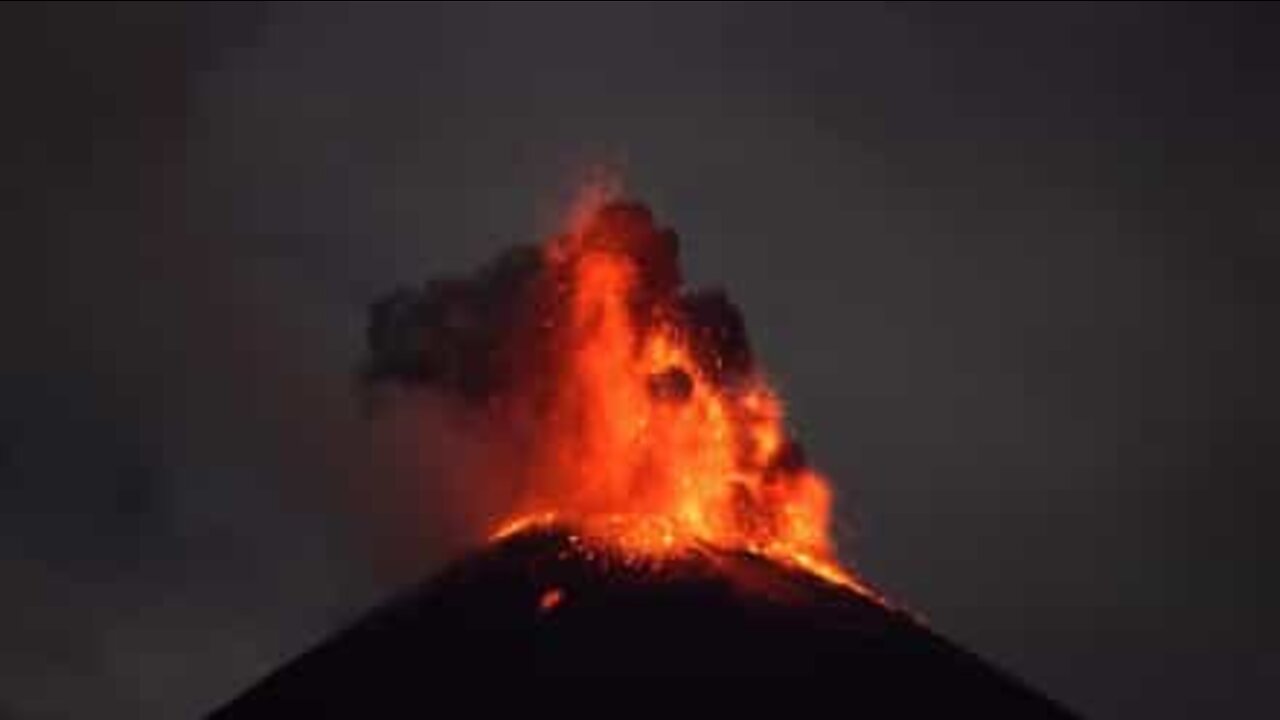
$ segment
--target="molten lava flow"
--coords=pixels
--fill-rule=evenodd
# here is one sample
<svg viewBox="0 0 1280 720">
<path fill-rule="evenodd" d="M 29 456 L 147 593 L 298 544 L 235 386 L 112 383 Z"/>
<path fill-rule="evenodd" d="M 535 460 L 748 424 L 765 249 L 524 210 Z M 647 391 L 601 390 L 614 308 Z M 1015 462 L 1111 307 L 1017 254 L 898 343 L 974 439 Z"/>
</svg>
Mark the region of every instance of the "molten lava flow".
<svg viewBox="0 0 1280 720">
<path fill-rule="evenodd" d="M 491 535 L 500 539 L 534 525 L 561 524 L 637 556 L 658 559 L 699 543 L 759 554 L 804 569 L 833 582 L 859 589 L 851 574 L 839 566 L 829 534 L 831 497 L 825 479 L 803 463 L 798 446 L 786 435 L 781 402 L 752 363 L 736 357 L 749 351 L 733 346 L 734 322 L 716 323 L 716 297 L 694 304 L 681 292 L 673 236 L 654 229 L 647 213 L 632 207 L 604 205 L 578 213 L 570 231 L 542 247 L 544 301 L 538 307 L 543 358 L 533 363 L 540 389 L 531 401 L 539 421 L 530 460 L 533 477 L 517 509 Z"/>
</svg>

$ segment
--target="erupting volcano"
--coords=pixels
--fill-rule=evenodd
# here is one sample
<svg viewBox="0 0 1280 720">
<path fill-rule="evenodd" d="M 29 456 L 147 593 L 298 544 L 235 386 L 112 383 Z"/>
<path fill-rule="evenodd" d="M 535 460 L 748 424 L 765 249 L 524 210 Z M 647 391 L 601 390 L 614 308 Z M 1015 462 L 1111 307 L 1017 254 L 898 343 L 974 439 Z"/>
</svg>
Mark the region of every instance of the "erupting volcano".
<svg viewBox="0 0 1280 720">
<path fill-rule="evenodd" d="M 566 232 L 537 248 L 516 248 L 470 279 L 436 281 L 420 293 L 400 292 L 376 306 L 370 333 L 372 356 L 366 377 L 375 385 L 396 382 L 432 387 L 486 417 L 487 443 L 500 458 L 468 482 L 505 484 L 511 490 L 490 522 L 489 534 L 498 538 L 529 525 L 555 523 L 650 560 L 698 543 L 761 554 L 849 586 L 857 583 L 838 563 L 830 534 L 830 492 L 825 480 L 807 465 L 799 445 L 785 430 L 781 403 L 757 368 L 739 312 L 723 293 L 683 288 L 675 233 L 656 226 L 647 207 L 613 201 L 579 209 Z"/>
<path fill-rule="evenodd" d="M 469 277 L 435 280 L 420 289 L 397 291 L 373 305 L 368 333 L 369 355 L 361 374 L 377 417 L 381 403 L 427 403 L 468 441 L 435 443 L 473 495 L 485 498 L 471 531 L 476 551 L 279 672 L 221 711 L 217 717 L 276 717 L 308 712 L 364 714 L 374 706 L 406 715 L 426 708 L 429 695 L 459 689 L 443 682 L 426 694 L 422 684 L 448 677 L 575 675 L 826 675 L 846 678 L 860 710 L 1063 717 L 1065 712 L 933 634 L 877 597 L 838 558 L 831 534 L 831 491 L 785 426 L 783 407 L 754 357 L 740 313 L 723 292 L 686 288 L 678 265 L 678 239 L 639 204 L 605 201 L 582 204 L 563 233 L 540 246 L 517 246 Z"/>
</svg>

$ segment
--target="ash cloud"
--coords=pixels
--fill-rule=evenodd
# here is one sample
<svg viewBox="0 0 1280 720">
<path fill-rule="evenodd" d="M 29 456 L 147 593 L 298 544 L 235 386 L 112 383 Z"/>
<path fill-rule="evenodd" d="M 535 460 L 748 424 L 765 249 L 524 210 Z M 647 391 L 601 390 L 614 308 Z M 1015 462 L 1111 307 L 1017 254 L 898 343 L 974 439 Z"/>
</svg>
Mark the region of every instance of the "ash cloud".
<svg viewBox="0 0 1280 720">
<path fill-rule="evenodd" d="M 538 246 L 520 245 L 510 248 L 470 276 L 433 279 L 416 289 L 402 287 L 375 301 L 370 308 L 366 333 L 367 351 L 360 378 L 371 389 L 389 383 L 423 386 L 470 400 L 483 400 L 510 390 L 520 374 L 527 375 L 554 335 L 543 331 L 562 314 L 563 295 L 555 285 L 558 280 Z M 753 371 L 755 364 L 746 327 L 739 309 L 722 289 L 684 289 L 678 261 L 678 238 L 672 230 L 656 226 L 650 208 L 640 203 L 614 202 L 602 207 L 585 233 L 591 243 L 609 243 L 610 249 L 633 257 L 641 275 L 631 301 L 636 317 L 643 318 L 668 305 L 674 308 L 682 328 L 690 333 L 699 368 L 722 384 Z M 688 379 L 654 378 L 660 393 L 676 392 Z"/>
<path fill-rule="evenodd" d="M 375 454 L 385 465 L 379 473 L 390 489 L 383 507 L 374 509 L 386 528 L 417 528 L 421 536 L 412 542 L 394 533 L 389 546 L 453 548 L 472 543 L 531 489 L 557 480 L 537 477 L 538 445 L 546 442 L 564 355 L 573 339 L 559 329 L 569 321 L 572 277 L 556 253 L 617 252 L 629 258 L 638 275 L 626 301 L 632 320 L 642 326 L 660 323 L 674 325 L 685 340 L 696 368 L 667 367 L 651 373 L 646 384 L 651 396 L 663 402 L 684 403 L 694 390 L 692 371 L 724 392 L 748 384 L 757 369 L 742 314 L 722 289 L 685 288 L 679 266 L 677 234 L 656 224 L 650 209 L 639 203 L 614 201 L 602 205 L 573 230 L 574 243 L 553 239 L 546 250 L 530 245 L 515 245 L 468 276 L 435 278 L 416 288 L 398 288 L 369 306 L 365 357 L 359 373 L 371 419 Z M 784 480 L 805 467 L 804 453 L 794 440 L 786 439 L 764 472 L 771 482 Z M 760 506 L 742 486 L 739 491 L 743 513 Z"/>
</svg>

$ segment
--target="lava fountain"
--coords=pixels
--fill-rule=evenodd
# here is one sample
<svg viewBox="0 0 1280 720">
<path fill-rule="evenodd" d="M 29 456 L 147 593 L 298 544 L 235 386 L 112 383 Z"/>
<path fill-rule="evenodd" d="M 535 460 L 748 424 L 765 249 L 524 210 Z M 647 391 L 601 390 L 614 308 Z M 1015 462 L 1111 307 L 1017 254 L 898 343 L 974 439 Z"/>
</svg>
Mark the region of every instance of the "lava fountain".
<svg viewBox="0 0 1280 720">
<path fill-rule="evenodd" d="M 517 248 L 470 278 L 434 283 L 420 293 L 402 292 L 376 306 L 370 334 L 372 358 L 366 377 L 375 385 L 395 380 L 428 386 L 459 398 L 489 416 L 487 446 L 505 461 L 478 471 L 466 483 L 511 482 L 502 510 L 490 513 L 486 535 L 496 539 L 535 525 L 564 525 L 637 561 L 661 560 L 697 544 L 766 556 L 850 588 L 866 590 L 839 561 L 831 534 L 831 493 L 828 481 L 808 465 L 799 444 L 787 433 L 783 405 L 755 360 L 740 313 L 723 292 L 688 289 L 681 279 L 676 234 L 655 224 L 649 209 L 634 203 L 598 201 L 579 205 L 563 233 L 535 248 Z"/>
</svg>

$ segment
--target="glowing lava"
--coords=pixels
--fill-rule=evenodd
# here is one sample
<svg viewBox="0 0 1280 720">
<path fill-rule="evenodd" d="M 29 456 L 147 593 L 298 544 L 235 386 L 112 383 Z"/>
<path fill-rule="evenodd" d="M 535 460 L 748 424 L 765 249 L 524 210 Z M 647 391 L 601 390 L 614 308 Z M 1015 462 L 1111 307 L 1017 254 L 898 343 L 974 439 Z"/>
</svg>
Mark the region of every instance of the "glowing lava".
<svg viewBox="0 0 1280 720">
<path fill-rule="evenodd" d="M 537 371 L 544 376 L 534 399 L 540 424 L 532 457 L 535 477 L 513 512 L 491 534 L 497 540 L 532 526 L 556 524 L 572 527 L 583 535 L 641 557 L 662 558 L 700 543 L 767 556 L 845 586 L 863 589 L 839 563 L 830 534 L 831 495 L 826 480 L 804 463 L 798 447 L 787 435 L 781 402 L 749 357 L 749 349 L 734 347 L 735 309 L 726 322 L 715 323 L 716 314 L 692 308 L 680 286 L 674 235 L 655 229 L 647 211 L 637 206 L 604 204 L 576 212 L 571 230 L 542 247 L 543 278 L 550 300 L 540 307 L 539 346 L 547 349 Z M 716 310 L 719 295 L 702 304 Z"/>
</svg>

